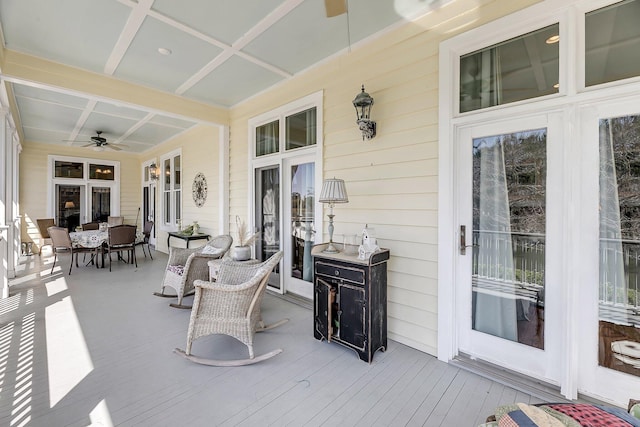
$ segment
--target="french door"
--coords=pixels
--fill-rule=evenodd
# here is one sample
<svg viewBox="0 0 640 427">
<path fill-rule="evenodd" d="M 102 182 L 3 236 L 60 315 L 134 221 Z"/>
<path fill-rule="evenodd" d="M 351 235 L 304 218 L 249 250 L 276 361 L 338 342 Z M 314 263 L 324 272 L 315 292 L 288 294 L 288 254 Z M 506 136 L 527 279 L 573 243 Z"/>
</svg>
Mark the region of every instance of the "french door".
<svg viewBox="0 0 640 427">
<path fill-rule="evenodd" d="M 262 260 L 266 259 L 278 250 L 284 251 L 282 272 L 278 267 L 268 284 L 271 289 L 281 293 L 289 292 L 309 299 L 313 298 L 311 249 L 319 226 L 315 193 L 318 179 L 313 155 L 289 157 L 283 159 L 276 164 L 262 166 L 254 168 L 255 220 L 255 227 L 262 237 L 257 244 L 256 257 Z"/>
<path fill-rule="evenodd" d="M 605 101 L 581 109 L 580 141 L 584 144 L 584 159 L 581 180 L 583 187 L 580 200 L 583 205 L 582 227 L 586 232 L 582 235 L 583 261 L 580 270 L 580 291 L 576 294 L 579 310 L 579 367 L 578 390 L 587 394 L 623 405 L 640 390 L 640 107 L 640 99 L 622 102 Z"/>
<path fill-rule="evenodd" d="M 564 215 L 562 191 L 565 181 L 560 161 L 562 154 L 560 118 L 557 114 L 544 114 L 533 117 L 467 126 L 458 129 L 457 136 L 459 229 L 458 234 L 456 296 L 458 352 L 480 359 L 559 385 L 562 370 L 562 332 L 564 328 L 562 294 L 562 227 Z"/>
</svg>

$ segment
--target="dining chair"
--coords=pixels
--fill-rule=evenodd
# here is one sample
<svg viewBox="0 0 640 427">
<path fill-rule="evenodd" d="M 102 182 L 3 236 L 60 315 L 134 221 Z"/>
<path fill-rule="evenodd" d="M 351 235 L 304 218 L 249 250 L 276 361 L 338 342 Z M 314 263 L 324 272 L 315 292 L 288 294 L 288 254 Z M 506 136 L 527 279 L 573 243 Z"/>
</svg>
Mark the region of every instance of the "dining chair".
<svg viewBox="0 0 640 427">
<path fill-rule="evenodd" d="M 39 230 L 42 239 L 39 246 L 39 254 L 40 256 L 43 246 L 50 245 L 52 244 L 47 242 L 47 240 L 51 241 L 51 239 L 48 230 L 49 227 L 55 226 L 55 220 L 52 218 L 47 218 L 43 219 L 36 219 L 37 226 Z"/>
<path fill-rule="evenodd" d="M 122 216 L 108 216 L 107 221 L 108 226 L 110 227 L 114 226 L 123 225 L 124 223 L 124 217 Z"/>
<path fill-rule="evenodd" d="M 88 253 L 97 254 L 98 248 L 86 248 L 79 246 L 74 246 L 72 242 L 67 228 L 52 226 L 47 229 L 49 235 L 52 241 L 52 244 L 54 256 L 54 260 L 52 265 L 51 274 L 53 274 L 54 269 L 58 254 L 61 253 L 70 253 L 71 255 L 69 274 L 71 274 L 73 263 L 73 256 L 75 253 L 75 259 L 76 267 L 79 267 L 78 262 L 78 253 Z M 97 268 L 97 261 L 96 266 Z"/>
<path fill-rule="evenodd" d="M 111 259 L 111 253 L 117 253 L 128 252 L 128 262 L 134 262 L 137 269 L 137 261 L 135 253 L 136 226 L 132 225 L 120 225 L 116 226 L 108 227 L 108 239 L 106 243 L 106 251 L 109 257 L 109 270 L 111 271 L 112 260 Z"/>
<path fill-rule="evenodd" d="M 145 244 L 152 260 L 153 258 L 150 249 L 150 236 L 154 225 L 154 221 L 145 221 L 143 229 L 143 239 L 135 244 L 138 245 L 142 245 L 143 253 L 146 259 Z"/>
<path fill-rule="evenodd" d="M 95 222 L 88 222 L 90 223 L 86 223 L 82 224 L 82 229 L 83 231 L 94 230 L 98 230 L 99 228 L 99 223 Z"/>
</svg>

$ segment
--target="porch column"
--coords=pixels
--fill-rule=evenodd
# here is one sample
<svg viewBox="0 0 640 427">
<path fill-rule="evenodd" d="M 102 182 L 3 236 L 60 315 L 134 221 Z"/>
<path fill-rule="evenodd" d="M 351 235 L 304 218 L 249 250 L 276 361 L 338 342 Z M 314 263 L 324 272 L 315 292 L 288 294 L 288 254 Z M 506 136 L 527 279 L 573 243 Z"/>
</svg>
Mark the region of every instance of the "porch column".
<svg viewBox="0 0 640 427">
<path fill-rule="evenodd" d="M 10 251 L 8 233 L 8 225 L 7 218 L 10 212 L 9 203 L 6 190 L 9 172 L 6 167 L 8 162 L 8 154 L 6 138 L 6 134 L 8 110 L 2 108 L 0 111 L 0 285 L 2 286 L 1 297 L 6 299 L 9 295 L 9 288 L 8 284 L 9 272 L 9 265 L 8 254 Z"/>
<path fill-rule="evenodd" d="M 3 172 L 3 181 L 0 185 L 4 210 L 0 225 L 7 226 L 5 239 L 6 245 L 6 249 L 4 257 L 5 268 L 5 272 L 8 278 L 14 278 L 16 265 L 19 257 L 20 239 L 19 221 L 15 198 L 16 194 L 15 188 L 18 178 L 15 176 L 17 172 L 15 155 L 16 151 L 14 144 L 14 136 L 15 132 L 12 128 L 10 121 L 10 114 L 8 108 L 3 108 L 0 112 L 1 119 L 0 122 L 0 156 Z"/>
</svg>

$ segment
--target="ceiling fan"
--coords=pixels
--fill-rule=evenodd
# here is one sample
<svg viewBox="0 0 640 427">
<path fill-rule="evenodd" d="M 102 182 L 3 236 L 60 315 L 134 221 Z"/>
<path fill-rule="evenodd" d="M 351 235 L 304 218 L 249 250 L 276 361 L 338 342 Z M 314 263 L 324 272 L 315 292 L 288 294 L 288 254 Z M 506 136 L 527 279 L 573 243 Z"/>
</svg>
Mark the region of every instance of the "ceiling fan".
<svg viewBox="0 0 640 427">
<path fill-rule="evenodd" d="M 96 151 L 101 151 L 107 148 L 112 150 L 119 151 L 126 146 L 120 145 L 109 144 L 105 138 L 101 136 L 102 131 L 96 131 L 96 135 L 91 137 L 89 143 L 81 146 L 82 147 L 92 147 Z"/>
<path fill-rule="evenodd" d="M 325 0 L 325 8 L 327 17 L 332 17 L 347 13 L 347 0 Z"/>
</svg>

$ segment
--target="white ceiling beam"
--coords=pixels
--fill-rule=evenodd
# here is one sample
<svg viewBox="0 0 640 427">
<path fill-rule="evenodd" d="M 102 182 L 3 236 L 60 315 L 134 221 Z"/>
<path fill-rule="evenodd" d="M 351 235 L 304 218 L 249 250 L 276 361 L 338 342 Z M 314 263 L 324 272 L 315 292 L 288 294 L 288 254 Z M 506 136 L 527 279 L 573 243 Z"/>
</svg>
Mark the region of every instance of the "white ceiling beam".
<svg viewBox="0 0 640 427">
<path fill-rule="evenodd" d="M 94 111 L 96 105 L 98 101 L 89 99 L 87 104 L 81 115 L 78 119 L 74 128 L 69 137 L 69 141 L 67 141 L 67 145 L 71 145 L 78 135 L 80 131 L 83 127 L 91 113 Z"/>
<path fill-rule="evenodd" d="M 126 5 L 133 8 L 126 23 L 106 63 L 104 71 L 107 75 L 113 75 L 131 44 L 134 38 L 138 32 L 152 5 L 154 0 L 141 0 L 137 3 L 127 2 Z"/>
</svg>

